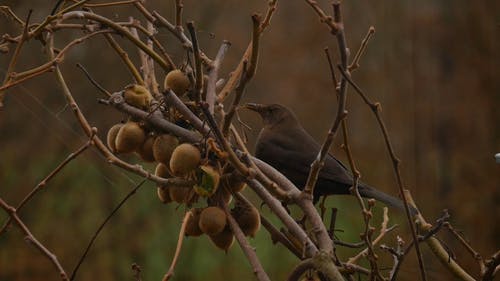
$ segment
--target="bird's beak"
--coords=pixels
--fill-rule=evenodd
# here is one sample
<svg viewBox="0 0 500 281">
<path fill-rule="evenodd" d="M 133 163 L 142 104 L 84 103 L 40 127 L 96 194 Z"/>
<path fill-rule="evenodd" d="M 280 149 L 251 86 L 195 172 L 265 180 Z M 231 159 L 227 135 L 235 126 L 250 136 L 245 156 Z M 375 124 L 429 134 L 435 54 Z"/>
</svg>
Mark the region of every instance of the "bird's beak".
<svg viewBox="0 0 500 281">
<path fill-rule="evenodd" d="M 254 103 L 246 103 L 244 107 L 248 109 L 259 113 L 263 110 L 264 106 L 265 105 Z"/>
</svg>

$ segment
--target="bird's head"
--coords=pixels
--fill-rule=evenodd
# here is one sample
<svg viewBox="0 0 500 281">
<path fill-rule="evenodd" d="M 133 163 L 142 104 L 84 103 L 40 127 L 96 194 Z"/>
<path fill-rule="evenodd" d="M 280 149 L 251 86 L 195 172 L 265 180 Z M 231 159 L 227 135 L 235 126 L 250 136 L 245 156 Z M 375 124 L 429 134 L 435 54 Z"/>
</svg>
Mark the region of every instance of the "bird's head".
<svg viewBox="0 0 500 281">
<path fill-rule="evenodd" d="M 258 113 L 261 117 L 263 119 L 264 125 L 271 125 L 271 126 L 279 124 L 291 122 L 296 123 L 297 120 L 294 114 L 286 107 L 282 105 L 278 104 L 273 104 L 267 105 L 252 103 L 246 103 L 245 108 L 249 109 Z"/>
</svg>

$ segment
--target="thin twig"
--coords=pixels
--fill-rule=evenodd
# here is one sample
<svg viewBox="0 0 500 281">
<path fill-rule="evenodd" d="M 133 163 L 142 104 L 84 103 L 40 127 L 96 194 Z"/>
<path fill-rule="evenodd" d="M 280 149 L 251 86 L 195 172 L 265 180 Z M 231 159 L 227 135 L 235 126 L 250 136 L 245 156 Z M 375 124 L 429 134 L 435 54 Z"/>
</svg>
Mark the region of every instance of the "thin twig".
<svg viewBox="0 0 500 281">
<path fill-rule="evenodd" d="M 188 30 L 190 34 L 193 46 L 193 54 L 195 62 L 195 93 L 196 101 L 201 103 L 202 97 L 201 98 L 203 86 L 204 79 L 202 70 L 202 66 L 199 47 L 195 29 L 194 24 L 192 21 L 187 23 Z"/>
<path fill-rule="evenodd" d="M 105 219 L 97 229 L 88 244 L 84 252 L 80 258 L 71 275 L 70 281 L 71 279 L 71 281 L 75 279 L 77 271 L 85 259 L 93 244 L 102 230 L 106 224 L 121 207 L 131 196 L 135 194 L 140 187 L 145 183 L 146 179 L 143 179 L 139 184 L 135 186 L 135 188 L 130 191 L 119 203 Z"/>
<path fill-rule="evenodd" d="M 269 26 L 272 16 L 276 10 L 278 1 L 276 0 L 270 0 L 268 3 L 268 8 L 265 16 L 263 21 L 262 21 L 260 26 L 259 28 L 261 33 Z"/>
<path fill-rule="evenodd" d="M 10 76 L 18 82 L 21 78 L 34 77 L 35 74 L 40 74 L 44 72 L 51 71 L 53 66 L 62 63 L 63 60 L 66 53 L 75 46 L 82 43 L 87 40 L 97 35 L 102 34 L 113 32 L 111 29 L 101 29 L 103 30 L 98 30 L 87 34 L 79 38 L 73 40 L 65 46 L 58 52 L 56 56 L 55 56 L 47 62 L 43 64 L 38 66 L 22 72 L 14 73 Z"/>
<path fill-rule="evenodd" d="M 248 45 L 239 63 L 236 68 L 232 73 L 228 80 L 221 91 L 219 93 L 217 100 L 220 102 L 224 101 L 227 97 L 237 86 L 238 80 L 243 70 L 243 65 L 244 61 L 249 61 L 252 52 L 253 40 Z M 268 27 L 273 14 L 276 10 L 277 4 L 276 0 L 272 0 L 268 2 L 268 8 L 264 19 L 259 26 L 259 30 L 258 34 L 262 35 L 265 29 Z"/>
<path fill-rule="evenodd" d="M 271 239 L 273 243 L 274 244 L 278 242 L 282 244 L 291 252 L 299 259 L 303 258 L 301 253 L 287 237 L 275 227 L 273 226 L 271 222 L 261 215 L 261 222 L 265 229 L 269 232 Z"/>
<path fill-rule="evenodd" d="M 90 12 L 80 11 L 74 12 L 69 12 L 63 15 L 62 20 L 65 20 L 75 18 L 83 18 L 101 23 L 114 30 L 128 39 L 128 40 L 150 56 L 167 72 L 171 70 L 171 66 L 157 53 L 146 45 L 146 44 L 134 37 L 135 36 L 131 33 L 124 27 L 118 24 L 107 18 Z"/>
<path fill-rule="evenodd" d="M 75 159 L 91 145 L 97 129 L 93 127 L 93 133 L 87 142 L 75 151 L 69 154 L 63 162 L 62 162 L 53 170 L 41 181 L 36 185 L 33 189 L 21 202 L 17 207 L 16 212 L 19 212 L 23 207 L 25 205 L 30 201 L 37 192 L 46 187 L 47 183 L 51 181 L 69 162 Z M 0 236 L 10 224 L 12 219 L 10 218 L 2 227 L 0 231 Z"/>
<path fill-rule="evenodd" d="M 231 121 L 236 111 L 244 92 L 245 87 L 248 80 L 248 75 L 246 75 L 247 71 L 246 62 L 244 62 L 243 67 L 243 71 L 242 71 L 240 79 L 239 84 L 236 88 L 236 94 L 232 104 L 227 114 L 224 115 L 222 131 L 225 136 L 227 136 L 231 123 Z"/>
<path fill-rule="evenodd" d="M 79 7 L 89 1 L 90 0 L 82 0 L 78 2 L 65 8 L 57 12 L 57 14 L 52 14 L 46 17 L 44 21 L 39 25 L 31 32 L 29 33 L 29 37 L 32 38 L 39 36 L 40 33 L 51 23 L 55 20 L 60 18 L 61 16 L 62 15 L 70 11 Z M 56 8 L 57 10 L 57 4 L 56 6 L 55 10 Z"/>
<path fill-rule="evenodd" d="M 380 227 L 379 234 L 371 243 L 372 251 L 374 246 L 380 242 L 384 236 L 396 227 L 398 225 L 394 225 L 390 227 L 388 227 L 388 223 L 389 219 L 388 214 L 388 208 L 384 206 L 383 213 L 383 220 Z M 347 263 L 356 263 L 359 258 L 367 255 L 369 250 L 370 249 L 366 248 L 355 256 L 349 259 Z"/>
<path fill-rule="evenodd" d="M 110 7 L 124 5 L 131 4 L 142 0 L 124 0 L 122 1 L 111 2 L 105 3 L 85 4 L 82 6 L 86 7 L 93 8 Z"/>
<path fill-rule="evenodd" d="M 151 14 L 154 20 L 151 20 L 161 26 L 166 28 L 177 38 L 178 38 L 184 48 L 189 51 L 193 51 L 193 43 L 189 39 L 184 33 L 182 26 L 176 26 L 172 24 L 157 12 L 153 11 Z M 206 65 L 211 65 L 212 61 L 209 57 L 200 50 L 199 50 L 201 61 Z M 148 11 L 144 9 L 147 16 Z"/>
<path fill-rule="evenodd" d="M 450 259 L 449 253 L 437 238 L 433 236 L 429 236 L 425 241 L 428 246 L 444 267 L 450 271 L 455 277 L 463 281 L 475 281 L 475 279 L 470 275 L 459 265 L 454 261 L 456 260 Z M 433 227 L 431 224 L 427 223 L 425 219 L 421 213 L 417 213 L 417 224 L 424 233 L 432 231 Z M 405 189 L 404 192 L 404 197 L 407 201 L 411 205 L 416 208 L 416 206 L 409 190 Z M 415 243 L 413 239 L 412 243 Z"/>
<path fill-rule="evenodd" d="M 259 54 L 259 46 L 261 31 L 261 24 L 262 20 L 260 16 L 257 14 L 253 14 L 252 17 L 253 28 L 252 37 L 252 45 L 250 58 L 248 67 L 246 75 L 249 76 L 245 79 L 249 80 L 253 77 L 256 71 L 257 67 L 258 60 Z"/>
<path fill-rule="evenodd" d="M 3 88 L 0 88 L 0 108 L 4 107 L 3 106 L 3 102 L 5 94 L 3 87 L 10 82 L 11 78 L 11 73 L 14 69 L 17 63 L 17 60 L 19 56 L 21 50 L 24 44 L 29 38 L 28 28 L 30 17 L 31 19 L 32 10 L 30 9 L 26 18 L 25 24 L 24 24 L 22 36 L 15 49 L 6 71 L 6 75 L 2 84 Z"/>
<path fill-rule="evenodd" d="M 315 185 L 327 154 L 334 140 L 338 128 L 342 120 L 347 116 L 347 112 L 345 108 L 346 100 L 346 93 L 347 89 L 345 81 L 341 81 L 339 92 L 338 104 L 336 116 L 326 138 L 321 147 L 316 158 L 312 164 L 303 192 L 310 195 L 312 197 Z M 341 59 L 341 65 L 345 70 L 347 67 L 347 60 L 348 54 L 344 32 L 343 23 L 341 19 L 339 3 L 335 4 L 334 3 L 335 21 L 332 25 L 336 27 L 335 34 L 339 48 L 339 51 Z M 314 1 L 305 0 L 311 5 L 315 11 L 323 13 Z"/>
<path fill-rule="evenodd" d="M 22 232 L 26 235 L 25 239 L 35 246 L 44 256 L 46 256 L 57 269 L 59 273 L 62 280 L 67 281 L 68 279 L 67 275 L 64 269 L 58 260 L 56 255 L 51 252 L 41 243 L 35 238 L 29 229 L 22 221 L 18 216 L 15 208 L 9 205 L 0 197 L 0 207 L 4 209 L 19 227 Z"/>
<path fill-rule="evenodd" d="M 175 3 L 175 8 L 176 12 L 175 17 L 175 22 L 177 27 L 182 26 L 182 15 L 183 5 L 182 0 L 176 0 Z"/>
<path fill-rule="evenodd" d="M 164 276 L 162 280 L 165 281 L 169 280 L 174 274 L 174 272 L 182 247 L 185 234 L 186 227 L 190 217 L 194 215 L 190 209 L 185 215 L 183 219 L 181 227 L 179 232 L 177 245 L 175 253 L 172 261 L 167 273 Z"/>
<path fill-rule="evenodd" d="M 2 11 L 5 15 L 9 16 L 22 27 L 26 26 L 25 25 L 25 22 L 15 14 L 9 6 L 0 6 L 0 11 Z"/>
<path fill-rule="evenodd" d="M 315 0 L 306 0 L 306 1 L 313 9 L 319 17 L 321 22 L 326 24 L 329 28 L 331 33 L 335 35 L 339 30 L 338 20 L 338 22 L 334 22 L 334 21 L 331 16 L 328 16 L 319 6 Z"/>
<path fill-rule="evenodd" d="M 103 87 L 96 81 L 92 77 L 88 71 L 79 63 L 78 62 L 76 66 L 82 70 L 89 81 L 100 91 L 104 94 L 109 97 L 111 96 L 111 93 L 108 91 Z"/>
<path fill-rule="evenodd" d="M 329 48 L 325 46 L 324 50 L 328 63 L 331 75 L 332 80 L 336 94 L 338 95 L 339 89 L 339 84 L 336 77 L 333 64 L 329 50 Z"/>
<path fill-rule="evenodd" d="M 365 37 L 362 41 L 361 45 L 354 57 L 352 63 L 348 66 L 348 70 L 351 72 L 355 71 L 360 66 L 359 63 L 361 57 L 364 53 L 366 49 L 368 43 L 370 39 L 375 32 L 375 27 L 371 26 L 368 31 Z"/>
<path fill-rule="evenodd" d="M 137 84 L 144 85 L 145 85 L 144 81 L 141 76 L 139 72 L 133 63 L 130 59 L 127 52 L 125 52 L 115 40 L 112 36 L 111 34 L 106 34 L 104 35 L 107 41 L 110 45 L 117 53 L 125 64 L 131 73 L 135 80 Z"/>
<path fill-rule="evenodd" d="M 399 167 L 400 161 L 395 154 L 387 129 L 380 115 L 381 109 L 380 103 L 375 103 L 371 102 L 357 84 L 354 83 L 350 78 L 348 73 L 340 66 L 337 66 L 344 79 L 350 83 L 356 91 L 370 108 L 374 114 L 381 129 L 383 134 L 387 149 L 388 149 L 396 176 L 400 195 L 404 204 L 407 220 L 411 230 L 414 243 L 415 243 L 415 248 L 420 270 L 422 280 L 425 281 L 427 280 L 423 259 L 417 237 L 415 226 L 412 220 L 410 211 L 408 203 L 406 198 L 404 194 L 402 179 Z"/>
<path fill-rule="evenodd" d="M 484 266 L 483 259 L 479 253 L 473 249 L 469 242 L 457 231 L 453 227 L 449 222 L 445 222 L 444 225 L 460 242 L 474 258 L 475 259 L 479 262 L 480 266 L 480 267 Z"/>
</svg>

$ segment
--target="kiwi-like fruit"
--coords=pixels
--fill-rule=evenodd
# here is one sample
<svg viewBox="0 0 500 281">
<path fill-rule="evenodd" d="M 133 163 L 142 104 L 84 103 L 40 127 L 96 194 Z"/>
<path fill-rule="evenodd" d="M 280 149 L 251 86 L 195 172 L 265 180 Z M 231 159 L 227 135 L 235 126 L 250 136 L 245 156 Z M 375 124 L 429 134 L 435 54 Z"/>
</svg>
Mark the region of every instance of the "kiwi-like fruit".
<svg viewBox="0 0 500 281">
<path fill-rule="evenodd" d="M 141 85 L 134 84 L 126 87 L 124 93 L 124 98 L 127 103 L 135 107 L 143 109 L 147 109 L 148 108 L 150 103 L 153 98 L 151 94 L 147 89 L 147 88 Z"/>
<path fill-rule="evenodd" d="M 189 79 L 188 78 L 182 71 L 177 69 L 178 70 L 173 70 L 168 73 L 165 78 L 164 83 L 164 88 L 166 89 L 170 89 L 178 96 L 182 96 L 189 89 L 190 83 Z"/>
<path fill-rule="evenodd" d="M 184 143 L 176 147 L 172 154 L 169 164 L 170 164 L 170 169 L 174 175 L 178 176 L 182 176 L 187 174 L 194 170 L 199 164 L 201 160 L 201 155 L 200 150 L 196 147 L 188 143 Z"/>
<path fill-rule="evenodd" d="M 234 193 L 240 192 L 244 189 L 246 185 L 244 181 L 241 180 L 241 177 L 235 174 L 231 173 L 223 180 L 223 185 L 229 190 Z"/>
<path fill-rule="evenodd" d="M 158 186 L 157 189 L 157 195 L 160 201 L 165 204 L 172 202 L 172 199 L 170 198 L 169 191 L 167 188 Z"/>
<path fill-rule="evenodd" d="M 178 146 L 179 142 L 177 137 L 167 134 L 163 134 L 156 137 L 154 141 L 152 149 L 154 158 L 157 161 L 169 165 L 170 159 L 174 150 Z"/>
<path fill-rule="evenodd" d="M 134 122 L 127 122 L 120 128 L 117 134 L 115 141 L 115 148 L 118 153 L 128 153 L 136 150 L 139 146 L 143 144 L 146 138 L 146 135 L 144 131 L 139 125 L 138 123 Z"/>
<path fill-rule="evenodd" d="M 142 145 L 138 147 L 136 151 L 143 160 L 147 162 L 154 162 L 155 160 L 153 153 L 153 146 L 155 138 L 151 135 L 146 138 L 146 139 Z"/>
<path fill-rule="evenodd" d="M 169 169 L 168 171 L 168 166 L 162 163 L 158 163 L 155 169 L 155 175 L 159 177 L 165 178 L 169 178 L 170 176 Z"/>
<path fill-rule="evenodd" d="M 115 141 L 118 133 L 123 124 L 119 123 L 114 125 L 108 130 L 107 137 L 107 144 L 110 150 L 114 153 L 116 153 L 116 148 Z"/>
<path fill-rule="evenodd" d="M 191 211 L 192 215 L 188 217 L 188 220 L 186 225 L 185 234 L 187 236 L 199 236 L 203 234 L 203 232 L 200 228 L 199 225 L 200 215 L 203 209 L 199 208 L 193 208 Z"/>
<path fill-rule="evenodd" d="M 231 213 L 237 222 L 243 232 L 247 236 L 254 237 L 260 228 L 261 221 L 260 220 L 260 215 L 258 211 L 254 206 L 243 201 L 237 200 L 235 206 L 231 211 Z"/>
<path fill-rule="evenodd" d="M 220 175 L 218 171 L 213 167 L 209 165 L 201 165 L 197 171 L 198 183 L 194 187 L 195 192 L 200 196 L 209 197 L 213 195 L 216 191 L 219 185 Z"/>
<path fill-rule="evenodd" d="M 206 234 L 210 235 L 214 235 L 219 233 L 223 230 L 226 225 L 226 214 L 220 207 L 211 206 L 206 208 L 202 211 L 200 215 L 199 226 L 202 231 Z"/>
<path fill-rule="evenodd" d="M 172 200 L 178 203 L 185 203 L 188 201 L 190 193 L 192 189 L 188 187 L 180 186 L 169 186 L 168 188 L 170 197 Z"/>
<path fill-rule="evenodd" d="M 168 188 L 157 185 L 157 195 L 161 202 L 166 203 L 172 202 L 172 200 L 169 193 L 169 189 Z M 161 163 L 160 163 L 156 166 L 155 171 L 155 175 L 159 177 L 165 178 L 169 178 L 170 177 L 169 173 L 168 168 L 167 166 Z"/>
<path fill-rule="evenodd" d="M 234 236 L 229 226 L 227 224 L 223 231 L 217 234 L 213 235 L 209 235 L 210 240 L 219 248 L 227 252 L 228 250 L 232 245 L 234 241 Z"/>
</svg>

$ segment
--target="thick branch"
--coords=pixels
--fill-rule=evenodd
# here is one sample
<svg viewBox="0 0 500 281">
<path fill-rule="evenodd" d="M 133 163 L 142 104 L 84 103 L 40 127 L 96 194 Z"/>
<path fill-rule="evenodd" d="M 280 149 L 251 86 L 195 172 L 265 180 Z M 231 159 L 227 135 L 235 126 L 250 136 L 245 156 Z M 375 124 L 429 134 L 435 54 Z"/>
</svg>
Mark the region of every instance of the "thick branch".
<svg viewBox="0 0 500 281">
<path fill-rule="evenodd" d="M 222 62 L 227 51 L 231 45 L 229 41 L 224 41 L 221 46 L 211 66 L 208 76 L 208 80 L 206 90 L 206 101 L 208 104 L 210 113 L 214 115 L 214 110 L 216 98 L 216 85 L 218 78 L 218 73 Z"/>
<path fill-rule="evenodd" d="M 223 201 L 223 208 L 225 213 L 227 217 L 227 221 L 233 233 L 241 248 L 251 265 L 254 273 L 259 281 L 271 281 L 261 264 L 254 250 L 248 242 L 243 232 L 229 210 L 227 205 Z"/>
<path fill-rule="evenodd" d="M 304 272 L 308 270 L 314 269 L 315 271 L 319 272 L 324 276 L 326 280 L 330 281 L 339 280 L 344 280 L 344 279 L 333 263 L 329 254 L 321 251 L 312 258 L 307 259 L 298 264 L 289 276 L 287 280 L 290 281 L 299 281 Z"/>
</svg>

